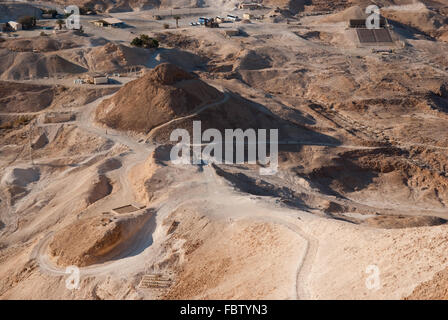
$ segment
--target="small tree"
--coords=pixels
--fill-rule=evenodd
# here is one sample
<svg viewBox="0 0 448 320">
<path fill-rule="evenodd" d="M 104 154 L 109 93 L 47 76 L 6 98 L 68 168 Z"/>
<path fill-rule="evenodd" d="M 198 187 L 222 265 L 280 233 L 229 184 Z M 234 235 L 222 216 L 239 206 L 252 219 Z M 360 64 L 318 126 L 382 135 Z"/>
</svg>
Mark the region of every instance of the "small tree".
<svg viewBox="0 0 448 320">
<path fill-rule="evenodd" d="M 176 19 L 176 28 L 180 27 L 179 26 L 179 21 L 181 18 L 181 17 L 176 15 L 177 16 L 174 16 L 175 21 Z"/>
<path fill-rule="evenodd" d="M 55 18 L 57 15 L 58 14 L 57 10 L 53 9 L 52 9 L 48 11 L 48 14 L 51 14 L 52 18 Z"/>
<path fill-rule="evenodd" d="M 59 30 L 63 29 L 62 28 L 62 25 L 65 23 L 64 20 L 60 19 L 57 19 L 59 20 L 55 23 L 59 26 Z"/>
<path fill-rule="evenodd" d="M 131 45 L 138 47 L 150 49 L 148 48 L 157 48 L 159 47 L 159 43 L 158 40 L 150 37 L 147 35 L 143 34 L 138 37 L 134 38 L 131 42 Z"/>
<path fill-rule="evenodd" d="M 132 46 L 141 47 L 143 46 L 143 41 L 138 37 L 134 38 L 131 42 L 131 44 Z"/>
<path fill-rule="evenodd" d="M 20 23 L 21 24 L 23 29 L 32 29 L 36 24 L 36 18 L 31 16 L 23 16 L 18 19 L 18 23 Z"/>
<path fill-rule="evenodd" d="M 150 42 L 149 43 L 149 47 L 152 48 L 158 48 L 159 46 L 159 41 L 157 39 L 151 38 Z"/>
</svg>

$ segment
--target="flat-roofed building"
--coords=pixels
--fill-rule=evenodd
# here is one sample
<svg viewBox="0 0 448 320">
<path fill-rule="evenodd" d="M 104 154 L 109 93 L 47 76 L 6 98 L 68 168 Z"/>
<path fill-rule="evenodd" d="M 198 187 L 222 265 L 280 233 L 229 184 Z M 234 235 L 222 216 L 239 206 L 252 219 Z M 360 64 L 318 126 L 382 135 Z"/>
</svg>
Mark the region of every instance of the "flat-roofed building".
<svg viewBox="0 0 448 320">
<path fill-rule="evenodd" d="M 125 26 L 125 23 L 122 21 L 116 18 L 103 18 L 105 19 L 95 20 L 97 21 L 92 21 L 93 24 L 99 27 L 107 27 L 120 28 Z"/>
<path fill-rule="evenodd" d="M 91 72 L 87 74 L 84 79 L 86 83 L 98 85 L 101 84 L 107 84 L 109 83 L 109 79 L 107 75 L 100 73 L 95 72 Z"/>
<path fill-rule="evenodd" d="M 239 8 L 245 10 L 245 9 L 254 10 L 262 8 L 262 5 L 258 3 L 241 3 L 239 6 Z"/>
</svg>

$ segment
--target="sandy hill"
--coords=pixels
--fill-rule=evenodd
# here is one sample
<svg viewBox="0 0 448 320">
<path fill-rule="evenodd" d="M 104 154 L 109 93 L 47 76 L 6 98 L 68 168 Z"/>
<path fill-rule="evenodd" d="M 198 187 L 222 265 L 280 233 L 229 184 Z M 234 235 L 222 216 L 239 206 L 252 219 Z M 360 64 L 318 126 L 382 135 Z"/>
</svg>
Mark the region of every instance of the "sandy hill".
<svg viewBox="0 0 448 320">
<path fill-rule="evenodd" d="M 68 49 L 73 48 L 80 46 L 79 42 L 69 39 L 65 39 L 61 40 L 50 37 L 36 37 L 32 38 L 6 39 L 4 40 L 6 41 L 0 42 L 0 48 L 5 48 L 11 51 L 20 52 L 31 52 L 35 51 L 44 52 L 49 52 Z"/>
<path fill-rule="evenodd" d="M 41 10 L 29 4 L 23 3 L 8 3 L 6 4 L 0 4 L 0 22 L 6 22 L 17 19 L 22 16 L 32 16 L 41 17 Z"/>
<path fill-rule="evenodd" d="M 124 46 L 126 45 L 112 43 L 108 43 L 102 46 L 66 52 L 64 56 L 68 59 L 92 71 L 103 72 L 109 73 L 122 71 L 129 66 L 145 66 L 149 63 L 152 52 L 148 50 L 139 48 Z"/>
<path fill-rule="evenodd" d="M 0 79 L 7 80 L 18 80 L 30 78 L 38 78 L 49 77 L 61 74 L 79 74 L 87 71 L 88 70 L 63 58 L 57 54 L 50 54 L 48 55 L 40 53 L 24 52 L 13 52 L 5 50 L 0 50 Z"/>
<path fill-rule="evenodd" d="M 70 88 L 59 86 L 32 84 L 7 81 L 0 81 L 0 104 L 2 113 L 19 113 L 36 112 L 51 106 L 60 105 L 79 104 L 81 105 L 90 102 L 103 95 L 112 93 L 116 88 L 81 88 L 83 87 Z"/>
<path fill-rule="evenodd" d="M 192 121 L 201 121 L 202 131 L 211 128 L 216 129 L 224 133 L 224 129 L 279 129 L 279 140 L 296 139 L 316 140 L 326 143 L 337 143 L 337 140 L 310 130 L 298 123 L 293 123 L 274 114 L 262 105 L 246 99 L 235 93 L 227 91 L 223 93 L 195 76 L 172 64 L 164 63 L 154 69 L 140 79 L 126 85 L 116 95 L 100 104 L 96 112 L 97 121 L 113 128 L 149 133 L 149 139 L 161 142 L 167 142 L 173 130 L 182 128 L 192 133 Z"/>
<path fill-rule="evenodd" d="M 275 7 L 286 8 L 294 12 L 297 12 L 303 10 L 306 3 L 310 1 L 302 0 L 263 0 L 263 4 L 270 7 Z"/>
<path fill-rule="evenodd" d="M 205 1 L 189 0 L 116 0 L 118 1 L 110 0 L 60 0 L 56 0 L 57 3 L 65 4 L 69 3 L 96 9 L 97 10 L 108 12 L 119 12 L 137 10 L 157 8 L 184 7 L 220 6 L 234 7 L 237 1 L 231 0 L 209 0 Z"/>
<path fill-rule="evenodd" d="M 31 77 L 35 78 L 50 77 L 63 74 L 76 74 L 89 71 L 110 72 L 123 71 L 126 66 L 144 65 L 149 64 L 151 52 L 144 49 L 128 47 L 123 45 L 111 43 L 102 38 L 94 37 L 83 37 L 71 32 L 67 32 L 54 36 L 13 39 L 6 39 L 0 43 L 0 79 L 7 80 L 23 80 Z"/>
<path fill-rule="evenodd" d="M 158 125 L 173 119 L 178 116 L 186 115 L 198 106 L 219 98 L 223 95 L 218 90 L 210 86 L 188 73 L 172 64 L 161 64 L 153 70 L 149 72 L 143 77 L 126 85 L 112 98 L 103 102 L 97 109 L 97 120 L 109 126 L 123 130 L 133 130 L 142 132 L 146 132 Z"/>
<path fill-rule="evenodd" d="M 31 112 L 38 111 L 50 105 L 54 95 L 53 89 L 49 86 L 41 85 L 19 84 L 11 82 L 0 81 L 0 105 L 2 105 L 1 112 Z"/>
<path fill-rule="evenodd" d="M 68 2 L 80 6 L 84 6 L 97 9 L 102 11 L 113 12 L 128 11 L 145 9 L 158 8 L 189 7 L 218 7 L 226 9 L 233 9 L 242 1 L 232 0 L 207 0 L 203 1 L 193 0 L 129 0 L 119 0 L 115 1 L 109 0 L 76 0 L 72 1 L 62 0 L 57 0 L 58 3 L 68 4 Z M 286 8 L 294 12 L 300 11 L 304 9 L 304 5 L 309 3 L 311 1 L 303 0 L 265 0 L 261 1 L 256 1 L 270 7 L 279 7 Z"/>
<path fill-rule="evenodd" d="M 323 22 L 332 23 L 346 22 L 350 20 L 351 19 L 361 19 L 366 18 L 366 16 L 363 10 L 360 6 L 354 6 L 346 9 L 342 11 L 332 14 L 328 16 L 324 16 L 321 21 Z"/>
<path fill-rule="evenodd" d="M 421 32 L 422 32 L 431 36 L 437 36 L 439 31 L 448 24 L 448 17 L 440 14 L 434 11 L 428 9 L 423 5 L 419 5 L 421 6 L 410 7 L 406 9 L 402 10 L 393 6 L 392 9 L 387 9 L 383 10 L 383 15 L 390 20 L 397 22 L 400 24 L 414 28 Z"/>
</svg>

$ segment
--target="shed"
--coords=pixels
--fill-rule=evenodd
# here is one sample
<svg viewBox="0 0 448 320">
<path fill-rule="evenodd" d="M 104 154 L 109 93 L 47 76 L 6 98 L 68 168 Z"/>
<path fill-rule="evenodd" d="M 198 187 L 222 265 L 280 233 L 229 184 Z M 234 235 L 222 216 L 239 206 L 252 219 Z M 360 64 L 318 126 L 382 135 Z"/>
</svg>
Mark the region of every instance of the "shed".
<svg viewBox="0 0 448 320">
<path fill-rule="evenodd" d="M 243 3 L 239 5 L 239 8 L 242 9 L 246 9 L 253 10 L 262 8 L 262 5 L 258 3 Z"/>
<path fill-rule="evenodd" d="M 11 28 L 16 31 L 21 30 L 22 30 L 22 24 L 19 23 L 14 21 L 9 21 L 8 24 L 10 27 Z"/>
<path fill-rule="evenodd" d="M 350 19 L 349 22 L 349 27 L 352 28 L 366 28 L 366 19 Z M 385 18 L 381 16 L 380 21 L 380 28 L 384 28 L 386 26 L 387 22 Z"/>
<path fill-rule="evenodd" d="M 109 83 L 109 79 L 108 79 L 107 75 L 101 73 L 91 72 L 92 73 L 88 73 L 85 78 L 85 82 L 88 83 L 97 85 L 100 84 L 105 84 Z"/>
<path fill-rule="evenodd" d="M 114 18 L 104 18 L 104 19 L 92 21 L 93 24 L 99 27 L 111 27 L 118 28 L 126 26 L 124 25 L 126 24 L 122 21 L 118 19 Z"/>
</svg>

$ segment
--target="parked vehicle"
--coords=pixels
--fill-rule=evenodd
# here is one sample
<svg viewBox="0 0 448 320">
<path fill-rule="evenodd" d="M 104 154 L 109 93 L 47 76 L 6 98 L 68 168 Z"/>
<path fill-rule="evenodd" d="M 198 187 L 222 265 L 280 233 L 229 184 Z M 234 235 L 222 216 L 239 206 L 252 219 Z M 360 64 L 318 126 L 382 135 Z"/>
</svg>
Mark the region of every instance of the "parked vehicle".
<svg viewBox="0 0 448 320">
<path fill-rule="evenodd" d="M 206 24 L 209 20 L 209 19 L 204 17 L 200 17 L 198 20 L 199 24 L 202 25 Z"/>
</svg>

